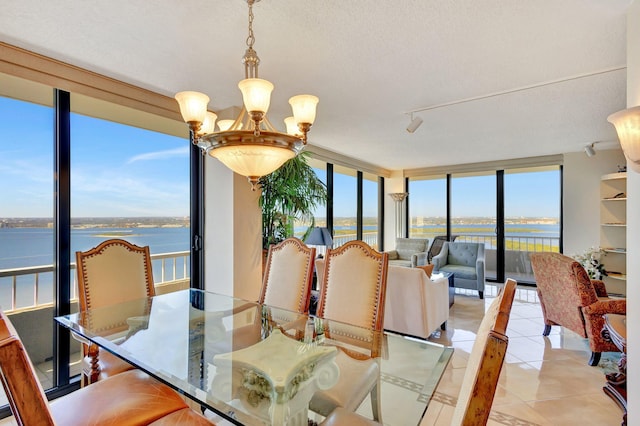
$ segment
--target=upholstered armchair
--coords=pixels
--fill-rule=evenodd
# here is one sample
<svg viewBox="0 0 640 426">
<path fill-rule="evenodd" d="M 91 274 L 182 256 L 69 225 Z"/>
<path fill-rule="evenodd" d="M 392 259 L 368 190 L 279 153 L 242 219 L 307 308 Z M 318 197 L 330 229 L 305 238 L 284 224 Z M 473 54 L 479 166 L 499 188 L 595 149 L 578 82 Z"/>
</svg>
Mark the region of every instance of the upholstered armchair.
<svg viewBox="0 0 640 426">
<path fill-rule="evenodd" d="M 548 336 L 552 326 L 557 325 L 565 327 L 588 339 L 592 354 L 588 364 L 595 367 L 600 361 L 601 352 L 619 352 L 618 348 L 611 342 L 606 341 L 601 335 L 604 324 L 603 315 L 609 313 L 626 314 L 626 299 L 610 299 L 602 281 L 590 279 L 586 271 L 580 263 L 569 257 L 558 253 L 546 252 L 544 253 L 532 253 L 530 257 L 544 318 L 545 328 L 542 335 Z"/>
<path fill-rule="evenodd" d="M 480 243 L 462 242 L 444 242 L 440 253 L 432 258 L 432 262 L 434 265 L 434 272 L 449 272 L 454 274 L 454 287 L 474 290 L 478 291 L 480 300 L 483 296 L 485 281 L 485 254 L 484 245 Z"/>
<path fill-rule="evenodd" d="M 428 252 L 430 240 L 428 239 L 408 238 L 396 238 L 396 243 L 395 250 L 385 252 L 389 255 L 389 265 L 412 267 L 421 266 L 428 264 Z"/>
</svg>

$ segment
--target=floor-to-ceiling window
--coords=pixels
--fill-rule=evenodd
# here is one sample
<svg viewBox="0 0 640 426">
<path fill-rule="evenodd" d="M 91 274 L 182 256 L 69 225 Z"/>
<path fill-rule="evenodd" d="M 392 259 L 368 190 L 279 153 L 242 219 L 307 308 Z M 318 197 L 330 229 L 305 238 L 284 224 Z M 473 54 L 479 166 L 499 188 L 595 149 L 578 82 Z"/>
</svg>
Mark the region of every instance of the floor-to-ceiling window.
<svg viewBox="0 0 640 426">
<path fill-rule="evenodd" d="M 155 285 L 173 281 L 185 281 L 189 275 L 189 237 L 190 175 L 188 145 L 183 123 L 106 102 L 55 90 L 51 87 L 0 74 L 0 149 L 2 161 L 0 165 L 0 221 L 0 306 L 10 317 L 22 339 L 45 390 L 67 385 L 70 376 L 56 367 L 60 360 L 69 360 L 71 377 L 79 372 L 79 345 L 71 339 L 70 348 L 57 343 L 53 319 L 59 300 L 77 310 L 73 251 L 90 248 L 107 238 L 123 238 L 137 244 L 151 246 Z M 62 222 L 71 224 L 71 247 L 64 257 L 55 248 Z M 60 159 L 66 157 L 65 146 L 70 146 L 71 165 Z M 60 185 L 62 175 L 70 176 L 71 186 Z M 72 212 L 60 204 L 59 199 L 69 199 Z M 66 144 L 59 144 L 61 133 L 68 133 Z M 58 272 L 62 270 L 68 271 L 62 280 Z M 10 413 L 5 405 L 0 415 Z M 60 264 L 60 259 L 68 259 L 67 264 Z M 70 131 L 60 131 L 61 125 Z"/>
<path fill-rule="evenodd" d="M 72 228 L 71 236 L 72 252 L 86 250 L 109 238 L 120 238 L 141 246 L 149 246 L 153 258 L 154 282 L 160 285 L 167 282 L 188 279 L 190 239 L 189 218 L 190 183 L 189 178 L 189 146 L 183 138 L 79 113 L 71 113 L 71 196 Z M 76 100 L 83 106 L 92 101 L 84 97 L 71 95 L 71 106 Z"/>
<path fill-rule="evenodd" d="M 368 173 L 362 173 L 362 240 L 379 251 L 379 244 L 378 240 L 379 230 L 379 213 L 378 208 L 379 204 L 378 183 L 378 176 Z"/>
<path fill-rule="evenodd" d="M 45 390 L 54 386 L 51 359 L 52 354 L 54 285 L 53 262 L 54 257 L 53 210 L 53 143 L 54 123 L 53 92 L 51 88 L 0 75 L 3 88 L 14 90 L 0 96 L 0 187 L 0 307 L 12 321 L 33 361 L 40 380 Z M 6 97 L 8 95 L 18 97 L 20 89 L 24 89 L 24 100 Z M 1 389 L 0 406 L 8 403 Z"/>
<path fill-rule="evenodd" d="M 496 261 L 497 232 L 496 211 L 496 177 L 495 172 L 479 174 L 456 174 L 451 177 L 451 238 L 457 241 L 477 242 L 485 245 L 485 262 L 486 270 L 485 277 L 492 280 L 497 278 L 495 265 Z"/>
<path fill-rule="evenodd" d="M 336 248 L 351 240 L 361 239 L 376 249 L 381 250 L 380 237 L 383 233 L 382 225 L 383 213 L 381 206 L 380 192 L 384 185 L 384 179 L 373 172 L 364 172 L 355 168 L 329 163 L 311 156 L 308 160 L 320 180 L 326 184 L 328 197 L 326 204 L 317 206 L 314 214 L 315 226 L 326 227 L 333 233 L 333 248 Z M 325 248 L 318 248 L 319 253 L 323 253 Z"/>
<path fill-rule="evenodd" d="M 447 183 L 446 176 L 431 176 L 425 179 L 410 180 L 409 207 L 409 236 L 413 238 L 428 238 L 432 240 L 437 236 L 446 236 L 447 230 Z"/>
<path fill-rule="evenodd" d="M 516 167 L 482 172 L 453 173 L 446 176 L 438 175 L 411 178 L 409 183 L 410 211 L 410 236 L 415 238 L 449 234 L 451 239 L 457 241 L 479 242 L 485 245 L 486 279 L 501 281 L 508 277 L 517 279 L 521 283 L 534 283 L 534 278 L 528 254 L 538 251 L 562 251 L 561 228 L 561 167 L 557 165 L 545 166 Z M 444 212 L 444 218 L 431 217 L 438 212 Z M 449 209 L 449 229 L 447 229 L 446 209 Z M 451 184 L 447 194 L 447 179 Z"/>
<path fill-rule="evenodd" d="M 349 241 L 357 239 L 357 201 L 358 197 L 357 184 L 357 171 L 346 167 L 334 165 L 333 178 L 333 217 L 334 247 L 337 247 Z"/>
<path fill-rule="evenodd" d="M 504 227 L 505 255 L 505 276 L 513 278 L 522 282 L 533 282 L 533 272 L 530 265 L 529 253 L 533 252 L 546 251 L 559 252 L 561 247 L 560 230 L 560 209 L 561 198 L 560 194 L 561 184 L 560 170 L 559 166 L 519 169 L 509 169 L 504 172 L 504 209 L 505 223 Z"/>
</svg>

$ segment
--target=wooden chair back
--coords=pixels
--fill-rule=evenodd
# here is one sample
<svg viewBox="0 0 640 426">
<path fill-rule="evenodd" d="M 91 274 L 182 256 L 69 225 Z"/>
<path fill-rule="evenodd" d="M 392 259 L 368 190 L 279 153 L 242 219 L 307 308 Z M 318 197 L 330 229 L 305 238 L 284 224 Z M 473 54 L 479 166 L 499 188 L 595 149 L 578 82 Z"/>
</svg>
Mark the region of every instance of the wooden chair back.
<svg viewBox="0 0 640 426">
<path fill-rule="evenodd" d="M 38 379 L 33 366 L 17 333 L 5 313 L 0 311 L 0 377 L 12 412 L 17 425 L 31 425 L 54 426 L 54 421 L 49 409 L 44 391 Z"/>
<path fill-rule="evenodd" d="M 355 240 L 347 243 L 336 249 L 327 249 L 325 260 L 325 266 L 321 279 L 321 287 L 317 315 L 322 318 L 342 322 L 377 331 L 381 331 L 383 327 L 388 265 L 388 254 L 378 252 L 362 241 Z"/>
<path fill-rule="evenodd" d="M 305 245 L 301 240 L 291 236 L 280 243 L 270 246 L 268 253 L 259 303 L 274 307 L 305 314 L 309 312 L 309 306 L 313 275 L 313 271 L 316 249 Z"/>
<path fill-rule="evenodd" d="M 508 279 L 501 291 L 487 310 L 478 330 L 477 335 L 466 369 L 451 425 L 486 425 L 489 415 L 506 353 L 508 342 L 506 332 L 516 288 L 516 281 Z"/>
</svg>

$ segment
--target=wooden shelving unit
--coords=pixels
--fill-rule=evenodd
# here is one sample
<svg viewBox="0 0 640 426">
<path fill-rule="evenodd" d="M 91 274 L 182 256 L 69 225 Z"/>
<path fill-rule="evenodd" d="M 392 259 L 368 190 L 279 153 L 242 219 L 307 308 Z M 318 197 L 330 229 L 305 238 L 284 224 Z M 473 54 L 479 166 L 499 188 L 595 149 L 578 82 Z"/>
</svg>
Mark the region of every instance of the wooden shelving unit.
<svg viewBox="0 0 640 426">
<path fill-rule="evenodd" d="M 608 274 L 604 279 L 608 293 L 626 295 L 626 228 L 627 174 L 623 172 L 605 175 L 601 177 L 600 192 L 601 199 L 600 206 L 600 245 L 605 252 L 602 262 Z"/>
</svg>

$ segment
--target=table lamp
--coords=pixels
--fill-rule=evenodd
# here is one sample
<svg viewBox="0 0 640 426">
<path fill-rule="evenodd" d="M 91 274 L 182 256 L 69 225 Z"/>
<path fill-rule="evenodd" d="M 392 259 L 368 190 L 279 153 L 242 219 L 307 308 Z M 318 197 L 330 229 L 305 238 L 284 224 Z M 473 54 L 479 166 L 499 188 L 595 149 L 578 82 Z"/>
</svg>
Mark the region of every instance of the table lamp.
<svg viewBox="0 0 640 426">
<path fill-rule="evenodd" d="M 333 240 L 328 228 L 324 227 L 314 227 L 309 235 L 305 240 L 305 243 L 309 245 L 322 246 L 332 248 Z M 322 257 L 322 253 L 319 253 L 318 257 Z"/>
</svg>

